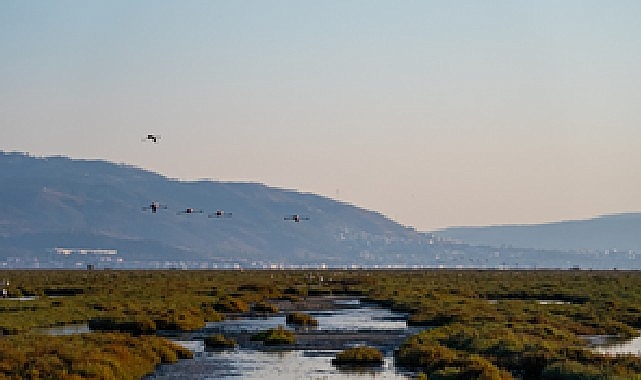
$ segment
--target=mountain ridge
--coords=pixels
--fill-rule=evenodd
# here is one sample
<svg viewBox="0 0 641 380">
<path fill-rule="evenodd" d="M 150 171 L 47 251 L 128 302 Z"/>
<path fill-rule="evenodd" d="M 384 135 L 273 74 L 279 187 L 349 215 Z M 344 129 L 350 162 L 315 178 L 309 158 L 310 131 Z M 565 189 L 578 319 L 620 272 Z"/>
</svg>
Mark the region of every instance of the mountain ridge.
<svg viewBox="0 0 641 380">
<path fill-rule="evenodd" d="M 556 231 L 546 231 L 550 226 L 535 225 L 524 230 L 513 226 L 444 229 L 436 232 L 420 232 L 396 222 L 381 213 L 320 195 L 273 187 L 261 183 L 206 180 L 182 181 L 131 165 L 100 160 L 74 159 L 62 156 L 34 157 L 24 153 L 0 153 L 0 267 L 80 267 L 88 262 L 99 267 L 186 268 L 282 268 L 286 267 L 395 268 L 634 268 L 641 269 L 641 245 L 632 244 L 624 250 L 627 241 L 641 234 L 641 214 L 630 213 L 626 221 L 615 215 L 603 220 L 618 222 L 602 228 L 607 237 L 619 244 L 602 244 L 604 237 L 592 231 L 592 240 L 585 238 L 584 225 L 596 222 L 555 222 Z M 233 214 L 231 218 L 208 218 L 216 209 Z M 168 206 L 154 212 L 142 210 L 155 201 Z M 309 220 L 293 221 L 284 219 L 293 214 L 308 216 Z M 117 256 L 99 255 L 91 250 L 117 251 Z M 203 213 L 180 213 L 187 208 L 202 209 Z M 624 254 L 610 255 L 616 245 Z M 576 229 L 579 239 L 569 239 Z M 59 252 L 75 252 L 67 257 Z M 546 240 L 548 244 L 530 244 Z M 519 234 L 530 238 L 518 240 Z"/>
<path fill-rule="evenodd" d="M 130 165 L 113 163 L 102 160 L 79 160 L 61 156 L 49 157 L 34 157 L 21 153 L 2 153 L 0 157 L 0 178 L 5 185 L 0 189 L 0 216 L 0 236 L 6 253 L 11 242 L 15 245 L 14 251 L 24 250 L 38 257 L 42 250 L 69 243 L 73 235 L 80 241 L 89 241 L 91 236 L 100 241 L 108 241 L 126 252 L 127 241 L 139 246 L 146 241 L 162 246 L 166 253 L 156 256 L 179 255 L 185 252 L 202 259 L 232 258 L 276 260 L 299 261 L 308 256 L 321 260 L 326 256 L 342 262 L 341 255 L 359 255 L 362 251 L 383 252 L 390 244 L 372 244 L 378 240 L 421 246 L 427 236 L 395 222 L 380 213 L 318 195 L 273 187 L 255 182 L 235 182 L 206 180 L 182 181 Z M 169 204 L 168 208 L 154 214 L 140 210 L 154 201 Z M 208 219 L 206 213 L 219 209 L 232 213 L 234 217 L 224 220 Z M 309 214 L 311 221 L 287 222 L 283 217 L 293 214 Z M 177 215 L 179 211 L 190 207 L 204 210 L 201 215 Z"/>
<path fill-rule="evenodd" d="M 440 229 L 434 232 L 451 238 L 462 240 L 470 244 L 480 244 L 494 246 L 502 246 L 506 245 L 537 249 L 551 249 L 577 251 L 616 250 L 616 249 L 641 251 L 641 212 L 627 212 L 598 215 L 591 218 L 571 220 L 565 220 L 535 224 L 513 224 L 482 226 L 459 226 Z"/>
</svg>

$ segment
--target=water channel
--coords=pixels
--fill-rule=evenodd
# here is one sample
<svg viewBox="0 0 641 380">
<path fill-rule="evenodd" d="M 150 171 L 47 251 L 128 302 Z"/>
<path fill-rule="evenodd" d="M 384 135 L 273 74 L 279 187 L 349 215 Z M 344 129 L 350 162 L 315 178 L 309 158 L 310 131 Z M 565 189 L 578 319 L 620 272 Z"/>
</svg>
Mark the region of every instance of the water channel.
<svg viewBox="0 0 641 380">
<path fill-rule="evenodd" d="M 618 355 L 632 355 L 641 356 L 641 336 L 627 341 L 621 342 L 612 341 L 615 339 L 611 337 L 604 337 L 600 339 L 596 339 L 596 343 L 594 349 L 596 352 L 615 356 Z"/>
<path fill-rule="evenodd" d="M 300 379 L 351 380 L 379 379 L 408 380 L 413 375 L 394 367 L 393 351 L 406 337 L 418 333 L 421 329 L 406 326 L 406 315 L 355 300 L 336 299 L 329 310 L 304 311 L 318 320 L 318 327 L 312 330 L 297 331 L 297 345 L 284 349 L 266 348 L 259 343 L 247 341 L 252 333 L 286 324 L 284 315 L 266 317 L 248 317 L 207 324 L 206 328 L 196 332 L 166 335 L 173 341 L 191 350 L 194 354 L 193 359 L 181 360 L 177 363 L 159 366 L 154 374 L 146 376 L 144 380 L 205 379 L 289 380 Z M 330 361 L 344 348 L 358 345 L 375 346 L 385 354 L 384 365 L 377 367 L 357 370 L 336 368 Z M 621 343 L 611 336 L 595 336 L 587 338 L 595 352 L 612 355 L 626 354 L 641 355 L 641 336 Z M 205 336 L 220 333 L 229 337 L 240 338 L 238 347 L 232 350 L 210 351 L 206 349 L 203 340 Z M 85 324 L 43 329 L 43 333 L 51 335 L 63 335 L 85 333 L 92 331 Z"/>
<path fill-rule="evenodd" d="M 393 349 L 408 336 L 419 331 L 407 327 L 404 315 L 371 305 L 361 304 L 358 300 L 342 301 L 337 300 L 336 307 L 329 310 L 307 312 L 318 320 L 318 327 L 310 331 L 299 331 L 301 343 L 292 348 L 283 350 L 260 347 L 239 340 L 239 347 L 233 350 L 215 351 L 206 351 L 202 338 L 208 334 L 221 333 L 227 336 L 240 336 L 285 324 L 285 315 L 280 315 L 267 318 L 245 318 L 208 324 L 204 330 L 196 334 L 182 334 L 169 338 L 194 352 L 194 359 L 180 360 L 177 364 L 160 366 L 155 373 L 145 379 L 259 379 L 263 380 L 290 379 L 324 379 L 331 380 L 354 379 L 410 379 L 412 374 L 403 372 L 394 366 Z M 352 369 L 340 369 L 330 364 L 333 357 L 341 350 L 348 347 L 365 344 L 379 348 L 386 355 L 383 366 L 356 370 Z"/>
</svg>

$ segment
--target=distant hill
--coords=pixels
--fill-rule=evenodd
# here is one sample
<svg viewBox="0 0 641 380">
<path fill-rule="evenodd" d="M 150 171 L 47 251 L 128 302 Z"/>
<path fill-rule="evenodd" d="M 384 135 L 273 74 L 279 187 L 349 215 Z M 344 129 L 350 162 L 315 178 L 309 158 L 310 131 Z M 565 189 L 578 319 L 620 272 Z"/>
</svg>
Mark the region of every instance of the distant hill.
<svg viewBox="0 0 641 380">
<path fill-rule="evenodd" d="M 452 228 L 434 233 L 423 233 L 399 224 L 379 213 L 317 195 L 270 187 L 262 184 L 209 181 L 180 181 L 132 166 L 96 160 L 80 160 L 63 157 L 33 157 L 26 154 L 0 152 L 0 268 L 47 267 L 83 268 L 89 264 L 97 268 L 283 268 L 297 267 L 382 268 L 414 267 L 441 268 L 619 268 L 641 269 L 640 214 L 613 215 L 586 221 L 568 222 L 531 226 L 507 226 L 476 228 Z M 142 209 L 154 201 L 167 205 L 155 214 Z M 208 218 L 207 214 L 218 210 L 232 212 L 232 218 Z M 283 219 L 292 213 L 310 217 L 298 223 Z M 202 214 L 178 214 L 189 207 L 203 210 Z M 618 248 L 621 253 L 597 252 L 593 250 Z M 629 254 L 628 249 L 636 250 L 637 254 Z"/>
<path fill-rule="evenodd" d="M 511 246 L 524 248 L 549 249 L 572 251 L 619 250 L 641 252 L 641 213 L 627 213 L 623 214 L 606 215 L 586 220 L 563 221 L 552 223 L 533 225 L 506 225 L 482 227 L 456 227 L 448 228 L 438 231 L 439 235 L 461 240 L 467 243 L 495 246 Z"/>
<path fill-rule="evenodd" d="M 102 161 L 78 160 L 62 157 L 38 158 L 19 153 L 0 153 L 0 259 L 23 258 L 51 259 L 51 249 L 55 247 L 116 249 L 127 262 L 156 260 L 187 261 L 199 260 L 247 263 L 253 262 L 295 264 L 320 263 L 346 264 L 351 263 L 380 264 L 407 260 L 397 255 L 424 256 L 434 254 L 429 245 L 432 236 L 403 226 L 378 213 L 316 195 L 269 187 L 262 184 L 203 181 L 186 182 L 175 180 L 135 167 Z M 168 206 L 154 214 L 141 208 L 155 201 Z M 233 213 L 231 218 L 208 218 L 207 214 L 220 209 Z M 289 214 L 301 214 L 311 219 L 299 223 L 283 220 Z M 204 210 L 203 214 L 176 214 L 189 207 Z"/>
</svg>

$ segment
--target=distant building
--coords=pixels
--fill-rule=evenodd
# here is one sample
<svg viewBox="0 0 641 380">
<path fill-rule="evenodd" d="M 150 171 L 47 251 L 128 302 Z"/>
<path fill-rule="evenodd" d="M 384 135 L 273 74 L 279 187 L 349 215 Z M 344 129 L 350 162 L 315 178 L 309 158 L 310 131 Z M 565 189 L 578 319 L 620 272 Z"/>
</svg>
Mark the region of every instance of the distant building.
<svg viewBox="0 0 641 380">
<path fill-rule="evenodd" d="M 121 265 L 123 258 L 118 255 L 118 250 L 114 249 L 79 248 L 56 247 L 48 249 L 50 265 L 65 267 L 81 268 L 86 266 L 89 270 L 94 269 L 99 265 L 104 267 L 106 265 Z"/>
<path fill-rule="evenodd" d="M 61 255 L 98 255 L 96 256 L 105 255 L 117 255 L 118 251 L 115 249 L 97 249 L 75 248 L 61 248 L 57 247 L 52 250 L 54 254 Z"/>
</svg>

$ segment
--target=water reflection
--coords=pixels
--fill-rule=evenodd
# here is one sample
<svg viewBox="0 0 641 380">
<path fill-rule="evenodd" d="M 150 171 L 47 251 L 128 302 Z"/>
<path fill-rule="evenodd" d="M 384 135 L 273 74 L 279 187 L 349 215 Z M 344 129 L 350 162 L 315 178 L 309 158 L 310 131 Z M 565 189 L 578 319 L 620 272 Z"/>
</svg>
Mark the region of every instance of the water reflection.
<svg viewBox="0 0 641 380">
<path fill-rule="evenodd" d="M 39 298 L 36 296 L 23 296 L 21 297 L 10 297 L 0 298 L 0 300 L 13 301 L 31 301 L 36 300 Z"/>
<path fill-rule="evenodd" d="M 370 306 L 365 306 L 357 308 L 339 309 L 327 311 L 318 311 L 308 312 L 308 314 L 314 317 L 318 322 L 317 330 L 346 331 L 374 330 L 376 329 L 387 330 L 403 330 L 407 329 L 406 320 L 406 315 L 392 312 L 387 309 Z M 255 332 L 270 328 L 274 328 L 280 325 L 286 325 L 285 316 L 275 316 L 267 318 L 246 318 L 235 320 L 227 320 L 222 322 L 208 323 L 207 327 L 216 329 L 221 332 L 237 333 L 238 332 Z"/>
<path fill-rule="evenodd" d="M 641 337 L 637 337 L 629 341 L 621 343 L 613 344 L 601 345 L 594 347 L 594 351 L 599 353 L 613 355 L 622 355 L 629 354 L 634 355 L 641 356 Z"/>
<path fill-rule="evenodd" d="M 405 374 L 395 371 L 392 357 L 386 357 L 383 366 L 366 370 L 362 372 L 341 370 L 331 365 L 331 360 L 335 355 L 337 351 L 286 351 L 236 350 L 216 352 L 207 352 L 201 344 L 196 345 L 192 342 L 179 342 L 194 350 L 194 359 L 181 361 L 177 364 L 161 366 L 155 374 L 146 379 L 224 379 L 272 380 L 325 379 L 337 380 L 350 379 L 383 379 L 406 380 L 411 378 L 410 374 Z"/>
<path fill-rule="evenodd" d="M 171 365 L 164 365 L 158 368 L 155 374 L 145 379 L 249 379 L 273 380 L 280 379 L 323 379 L 332 380 L 355 379 L 411 379 L 411 374 L 401 372 L 394 367 L 392 353 L 387 349 L 383 366 L 354 370 L 340 369 L 332 365 L 331 361 L 338 351 L 310 349 L 298 350 L 271 350 L 240 348 L 235 350 L 217 351 L 206 351 L 202 340 L 186 340 L 178 337 L 173 340 L 194 352 L 194 358 Z M 374 306 L 362 305 L 357 301 L 347 300 L 338 309 L 319 312 L 308 312 L 318 320 L 317 330 L 322 331 L 355 334 L 364 331 L 370 333 L 377 330 L 386 331 L 411 332 L 406 327 L 405 315 Z M 234 320 L 208 324 L 206 330 L 232 334 L 242 332 L 255 332 L 285 324 L 285 316 Z"/>
<path fill-rule="evenodd" d="M 49 328 L 38 330 L 42 333 L 46 335 L 59 336 L 76 334 L 87 333 L 91 332 L 87 324 L 69 324 L 71 325 L 66 325 L 58 327 Z"/>
<path fill-rule="evenodd" d="M 337 330 L 348 330 L 352 331 L 376 329 L 380 329 L 391 330 L 395 329 L 402 330 L 407 328 L 406 321 L 406 316 L 398 313 L 394 313 L 386 309 L 374 307 L 363 307 L 352 309 L 340 309 L 335 311 L 323 312 L 310 312 L 309 314 L 318 320 L 318 329 Z"/>
</svg>

